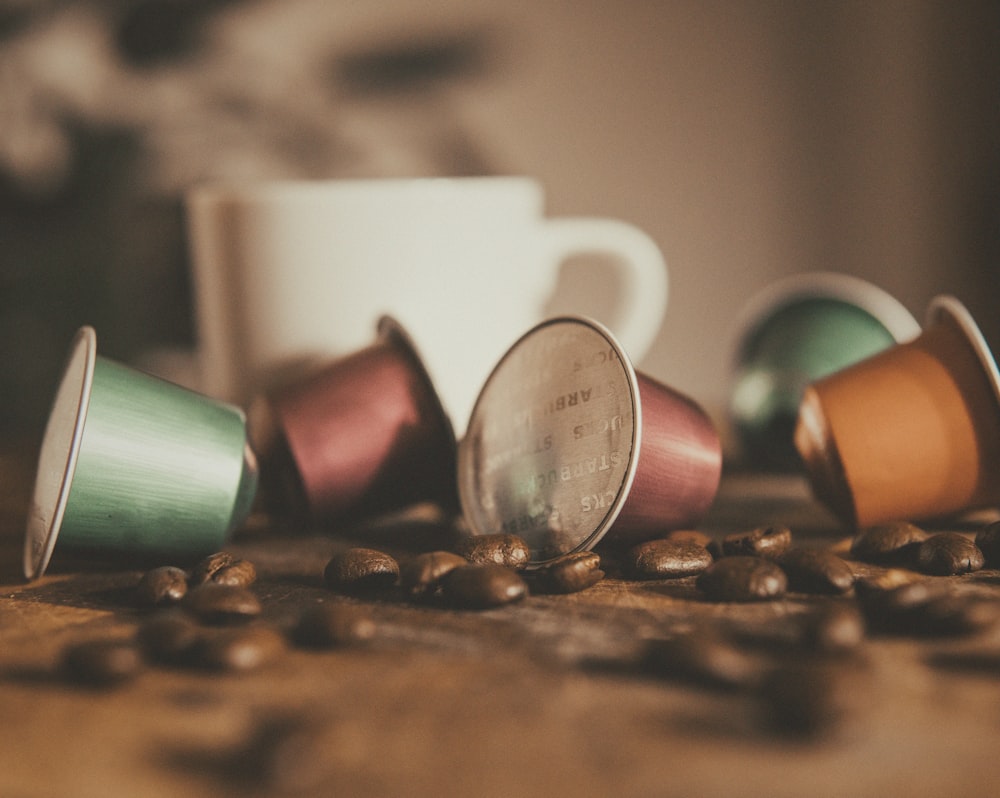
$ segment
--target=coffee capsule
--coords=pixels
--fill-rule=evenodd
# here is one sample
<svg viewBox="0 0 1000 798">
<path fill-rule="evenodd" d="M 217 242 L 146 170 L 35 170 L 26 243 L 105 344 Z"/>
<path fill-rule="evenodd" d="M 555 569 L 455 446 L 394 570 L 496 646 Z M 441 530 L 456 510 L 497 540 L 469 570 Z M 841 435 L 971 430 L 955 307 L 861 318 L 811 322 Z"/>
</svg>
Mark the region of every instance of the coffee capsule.
<svg viewBox="0 0 1000 798">
<path fill-rule="evenodd" d="M 620 345 L 606 328 L 584 317 L 558 317 L 542 323 L 521 337 L 498 363 L 479 394 L 457 457 L 459 493 L 464 516 L 474 534 L 514 533 L 528 541 L 533 567 L 570 552 L 590 549 L 613 529 L 615 541 L 640 540 L 695 523 L 707 512 L 718 490 L 722 462 L 720 440 L 707 414 L 690 399 L 636 371 Z"/>
<path fill-rule="evenodd" d="M 258 477 L 256 459 L 248 444 L 243 411 L 97 355 L 97 336 L 92 327 L 82 327 L 75 336 L 43 436 L 24 546 L 24 573 L 29 580 L 43 575 L 55 550 L 81 553 L 92 559 L 134 559 L 169 558 L 171 562 L 192 561 L 222 547 L 230 533 L 246 519 L 255 496 Z"/>
<path fill-rule="evenodd" d="M 891 348 L 811 385 L 804 394 L 795 434 L 795 444 L 804 461 L 815 495 L 850 526 L 865 527 L 891 521 L 940 517 L 1000 502 L 1000 374 L 990 349 L 967 309 L 955 297 L 939 296 L 930 303 L 923 333 L 912 341 Z"/>
<path fill-rule="evenodd" d="M 261 447 L 266 483 L 280 481 L 286 494 L 275 505 L 316 522 L 355 520 L 366 515 L 383 514 L 423 502 L 432 502 L 447 510 L 457 511 L 458 502 L 455 485 L 456 442 L 453 428 L 414 345 L 405 330 L 392 318 L 384 317 L 378 321 L 376 339 L 370 346 L 331 362 L 322 369 L 287 386 L 267 397 L 251 411 L 253 436 L 269 439 Z M 272 470 L 283 471 L 276 480 Z"/>
<path fill-rule="evenodd" d="M 793 442 L 794 429 L 805 386 L 892 346 L 916 337 L 920 331 L 918 323 L 901 303 L 881 289 L 861 279 L 840 273 L 811 272 L 780 279 L 750 300 L 737 324 L 738 339 L 735 351 L 729 413 L 740 457 L 747 466 L 778 471 L 796 471 L 802 468 Z"/>
</svg>

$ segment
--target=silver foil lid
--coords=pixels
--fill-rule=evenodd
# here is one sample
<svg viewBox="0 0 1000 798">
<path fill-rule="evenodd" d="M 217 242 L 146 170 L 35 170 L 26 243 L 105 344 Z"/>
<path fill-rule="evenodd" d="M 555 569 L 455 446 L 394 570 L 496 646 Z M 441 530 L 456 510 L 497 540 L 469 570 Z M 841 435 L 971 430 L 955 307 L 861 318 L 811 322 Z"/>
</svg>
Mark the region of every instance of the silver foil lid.
<svg viewBox="0 0 1000 798">
<path fill-rule="evenodd" d="M 463 513 L 475 534 L 513 533 L 523 538 L 531 548 L 534 566 L 569 552 L 589 549 L 600 540 L 618 516 L 629 493 L 638 461 L 641 424 L 637 375 L 625 352 L 607 329 L 588 319 L 561 316 L 541 323 L 516 342 L 498 364 L 481 391 L 458 453 L 458 482 Z"/>
</svg>

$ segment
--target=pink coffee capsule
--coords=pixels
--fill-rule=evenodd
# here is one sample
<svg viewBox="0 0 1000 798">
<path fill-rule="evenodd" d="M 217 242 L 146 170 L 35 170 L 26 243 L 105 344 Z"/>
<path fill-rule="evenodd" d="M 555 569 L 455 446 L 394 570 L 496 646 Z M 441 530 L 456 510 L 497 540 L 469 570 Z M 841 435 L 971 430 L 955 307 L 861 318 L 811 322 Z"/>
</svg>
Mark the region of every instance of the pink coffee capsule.
<svg viewBox="0 0 1000 798">
<path fill-rule="evenodd" d="M 463 511 L 473 534 L 514 533 L 528 541 L 535 566 L 566 553 L 590 549 L 608 533 L 624 542 L 652 538 L 670 529 L 693 525 L 707 512 L 717 493 L 723 460 L 718 435 L 706 413 L 692 400 L 636 371 L 619 344 L 605 327 L 584 317 L 558 317 L 542 323 L 521 337 L 499 362 L 480 393 L 458 454 L 459 493 Z"/>
</svg>

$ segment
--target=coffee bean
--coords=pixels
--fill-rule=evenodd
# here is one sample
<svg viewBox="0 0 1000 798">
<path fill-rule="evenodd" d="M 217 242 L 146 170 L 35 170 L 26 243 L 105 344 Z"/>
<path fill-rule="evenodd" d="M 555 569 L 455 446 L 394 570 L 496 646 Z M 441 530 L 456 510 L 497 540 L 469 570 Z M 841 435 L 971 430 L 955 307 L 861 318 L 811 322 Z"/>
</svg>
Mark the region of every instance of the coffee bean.
<svg viewBox="0 0 1000 798">
<path fill-rule="evenodd" d="M 788 577 L 788 586 L 791 591 L 820 594 L 840 594 L 849 591 L 854 583 L 854 575 L 849 565 L 843 559 L 828 551 L 816 549 L 793 548 L 781 556 L 777 561 Z"/>
<path fill-rule="evenodd" d="M 181 602 L 181 606 L 204 623 L 213 624 L 228 624 L 245 622 L 259 615 L 262 611 L 262 606 L 256 595 L 245 588 L 209 582 L 190 589 Z"/>
<path fill-rule="evenodd" d="M 626 560 L 627 568 L 632 576 L 639 579 L 653 579 L 676 578 L 700 574 L 712 564 L 713 560 L 706 547 L 697 543 L 680 540 L 658 539 L 638 544 L 629 550 Z"/>
<path fill-rule="evenodd" d="M 984 527 L 976 534 L 975 542 L 984 555 L 985 565 L 992 568 L 1000 568 L 1000 520 Z"/>
<path fill-rule="evenodd" d="M 253 670 L 272 661 L 285 650 L 285 639 L 277 630 L 268 626 L 252 625 L 234 629 L 217 630 L 213 633 L 203 636 L 193 651 L 193 663 L 201 667 L 219 671 L 239 672 Z"/>
<path fill-rule="evenodd" d="M 643 666 L 648 673 L 665 678 L 717 688 L 734 689 L 753 688 L 759 684 L 764 674 L 764 664 L 759 658 L 737 647 L 711 630 L 699 630 L 666 639 L 651 640 L 646 644 L 643 655 Z"/>
<path fill-rule="evenodd" d="M 911 561 L 918 547 L 928 536 L 927 532 L 909 522 L 898 522 L 889 524 L 870 527 L 863 530 L 857 535 L 851 545 L 850 555 L 859 560 L 879 564 L 905 564 Z"/>
<path fill-rule="evenodd" d="M 603 579 L 605 575 L 601 567 L 601 559 L 599 555 L 590 551 L 568 553 L 551 561 L 537 572 L 536 580 L 543 591 L 551 593 L 569 594 L 585 590 Z"/>
<path fill-rule="evenodd" d="M 138 648 L 129 641 L 111 640 L 92 640 L 68 646 L 63 652 L 61 666 L 68 678 L 79 683 L 97 687 L 106 687 L 117 686 L 133 679 L 142 670 L 142 659 Z"/>
<path fill-rule="evenodd" d="M 485 609 L 511 603 L 525 598 L 528 592 L 527 583 L 514 570 L 492 563 L 472 564 L 450 571 L 442 581 L 442 587 L 445 597 L 455 606 L 473 609 Z"/>
<path fill-rule="evenodd" d="M 792 541 L 792 534 L 789 528 L 782 526 L 767 526 L 754 529 L 748 532 L 730 534 L 725 536 L 721 543 L 723 556 L 754 556 L 772 558 L 777 558 L 790 548 Z"/>
<path fill-rule="evenodd" d="M 182 569 L 171 566 L 163 566 L 147 571 L 140 580 L 136 588 L 136 599 L 139 606 L 153 607 L 174 604 L 184 597 L 188 588 L 188 580 L 187 573 Z"/>
<path fill-rule="evenodd" d="M 520 570 L 527 566 L 531 558 L 531 551 L 525 540 L 513 534 L 497 533 L 463 538 L 456 546 L 457 553 L 466 558 L 470 563 L 479 564 L 489 563 Z"/>
<path fill-rule="evenodd" d="M 919 545 L 916 554 L 916 562 L 918 569 L 926 573 L 936 575 L 953 575 L 973 572 L 981 569 L 984 564 L 984 556 L 982 552 L 971 539 L 957 532 L 942 532 L 930 536 Z"/>
<path fill-rule="evenodd" d="M 227 763 L 227 772 L 233 784 L 245 784 L 251 788 L 249 792 L 273 796 L 330 794 L 346 762 L 356 762 L 356 727 L 352 722 L 330 720 L 309 709 L 304 717 L 302 712 L 265 717 L 252 729 L 248 738 Z"/>
<path fill-rule="evenodd" d="M 908 630 L 911 634 L 928 637 L 953 637 L 976 634 L 1000 626 L 1000 605 L 997 601 L 976 596 L 950 594 L 933 598 L 915 607 L 907 619 Z"/>
<path fill-rule="evenodd" d="M 211 578 L 214 583 L 240 587 L 248 587 L 256 581 L 257 575 L 255 566 L 248 560 L 240 559 L 215 571 Z"/>
<path fill-rule="evenodd" d="M 376 625 L 370 614 L 363 608 L 347 604 L 325 603 L 308 608 L 301 613 L 293 633 L 293 637 L 296 643 L 302 646 L 314 648 L 329 648 L 354 644 L 370 640 L 376 634 Z"/>
<path fill-rule="evenodd" d="M 914 579 L 905 583 L 883 588 L 875 580 L 859 580 L 856 584 L 856 590 L 862 610 L 869 628 L 874 631 L 887 634 L 911 634 L 916 626 L 920 607 L 930 601 L 949 594 L 951 588 L 946 582 L 924 578 Z"/>
<path fill-rule="evenodd" d="M 190 582 L 192 586 L 197 586 L 211 581 L 215 573 L 221 569 L 233 564 L 237 559 L 231 554 L 224 551 L 220 551 L 206 557 L 194 566 L 191 571 Z"/>
<path fill-rule="evenodd" d="M 764 680 L 760 692 L 765 722 L 770 729 L 784 736 L 813 739 L 830 737 L 852 716 L 861 714 L 869 700 L 870 692 L 862 670 L 853 666 L 846 667 L 827 661 L 789 662 L 770 671 Z"/>
<path fill-rule="evenodd" d="M 806 650 L 821 654 L 838 655 L 853 652 L 864 642 L 866 631 L 864 619 L 855 603 L 830 602 L 805 617 L 801 623 L 801 643 Z"/>
<path fill-rule="evenodd" d="M 381 591 L 393 587 L 399 577 L 399 564 L 391 555 L 377 550 L 361 547 L 348 549 L 335 555 L 326 566 L 324 573 L 325 582 L 330 589 L 347 594 L 363 594 Z"/>
<path fill-rule="evenodd" d="M 710 535 L 698 530 L 693 530 L 683 529 L 681 530 L 671 530 L 664 538 L 668 540 L 683 541 L 697 544 L 707 548 L 715 541 Z"/>
<path fill-rule="evenodd" d="M 439 585 L 442 578 L 451 570 L 470 564 L 464 557 L 449 551 L 432 551 L 418 554 L 400 567 L 400 585 L 404 590 L 412 595 L 423 595 L 434 591 Z"/>
<path fill-rule="evenodd" d="M 178 610 L 170 610 L 155 614 L 138 628 L 136 640 L 148 659 L 166 664 L 179 664 L 185 661 L 194 647 L 201 639 L 202 629 L 187 614 Z"/>
<path fill-rule="evenodd" d="M 746 602 L 768 600 L 780 597 L 787 591 L 787 578 L 783 570 L 774 562 L 760 557 L 740 556 L 727 556 L 715 562 L 697 578 L 696 585 L 710 600 L 721 601 Z"/>
</svg>

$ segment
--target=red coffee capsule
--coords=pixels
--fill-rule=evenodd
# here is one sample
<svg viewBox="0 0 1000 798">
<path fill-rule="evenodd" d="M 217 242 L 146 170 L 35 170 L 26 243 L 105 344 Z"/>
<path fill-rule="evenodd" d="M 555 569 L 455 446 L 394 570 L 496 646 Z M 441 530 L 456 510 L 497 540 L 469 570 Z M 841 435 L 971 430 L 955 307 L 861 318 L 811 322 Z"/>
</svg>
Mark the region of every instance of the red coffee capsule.
<svg viewBox="0 0 1000 798">
<path fill-rule="evenodd" d="M 717 492 L 723 459 L 717 432 L 705 412 L 690 399 L 636 371 L 618 342 L 605 327 L 585 318 L 559 317 L 536 326 L 514 344 L 493 371 L 478 397 L 458 457 L 460 503 L 474 534 L 509 532 L 527 540 L 536 566 L 572 551 L 589 550 L 611 530 L 617 539 L 641 540 L 696 523 L 708 510 Z"/>
<path fill-rule="evenodd" d="M 378 322 L 376 341 L 370 346 L 333 362 L 318 373 L 289 386 L 268 399 L 270 422 L 276 427 L 278 446 L 288 452 L 310 516 L 317 520 L 327 521 L 397 510 L 421 502 L 434 502 L 447 509 L 457 509 L 455 486 L 456 441 L 452 427 L 414 345 L 400 325 L 388 316 Z"/>
</svg>

